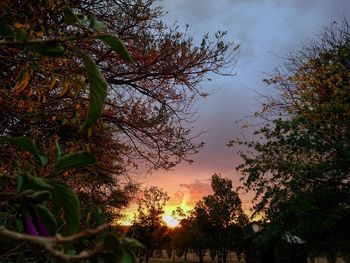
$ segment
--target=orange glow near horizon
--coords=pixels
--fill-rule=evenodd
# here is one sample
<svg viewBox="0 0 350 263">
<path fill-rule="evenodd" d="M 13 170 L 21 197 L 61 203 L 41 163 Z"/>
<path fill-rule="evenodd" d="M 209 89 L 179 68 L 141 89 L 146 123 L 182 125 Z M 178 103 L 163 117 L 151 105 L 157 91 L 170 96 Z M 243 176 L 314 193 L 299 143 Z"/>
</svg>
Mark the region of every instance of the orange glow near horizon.
<svg viewBox="0 0 350 263">
<path fill-rule="evenodd" d="M 181 204 L 175 203 L 168 203 L 164 208 L 164 213 L 162 217 L 163 222 L 170 228 L 174 228 L 178 226 L 182 218 L 176 217 L 173 216 L 173 211 L 175 211 L 177 207 L 180 207 L 187 216 L 189 212 L 189 211 L 193 209 L 194 205 L 195 204 L 189 204 L 188 201 L 188 194 L 184 194 L 183 198 L 182 196 Z M 126 214 L 125 218 L 118 222 L 122 225 L 128 226 L 132 225 L 133 217 L 134 219 L 134 214 L 137 210 L 137 206 L 138 205 L 134 204 L 128 208 L 125 213 Z M 251 221 L 258 221 L 262 219 L 262 215 L 257 215 L 253 218 L 251 218 L 252 213 L 249 208 L 250 208 L 250 204 L 249 206 L 245 208 L 243 206 L 243 210 L 245 214 L 249 217 Z"/>
<path fill-rule="evenodd" d="M 171 203 L 166 205 L 164 208 L 164 213 L 162 217 L 163 222 L 169 227 L 172 228 L 177 227 L 179 223 L 182 218 L 176 218 L 172 215 L 173 211 L 175 211 L 177 207 L 179 207 L 187 214 L 193 207 L 187 203 L 187 196 L 185 195 L 182 200 L 180 205 Z M 132 221 L 137 208 L 136 204 L 133 204 L 126 212 L 126 217 L 119 222 L 122 225 L 128 226 L 132 225 Z"/>
</svg>

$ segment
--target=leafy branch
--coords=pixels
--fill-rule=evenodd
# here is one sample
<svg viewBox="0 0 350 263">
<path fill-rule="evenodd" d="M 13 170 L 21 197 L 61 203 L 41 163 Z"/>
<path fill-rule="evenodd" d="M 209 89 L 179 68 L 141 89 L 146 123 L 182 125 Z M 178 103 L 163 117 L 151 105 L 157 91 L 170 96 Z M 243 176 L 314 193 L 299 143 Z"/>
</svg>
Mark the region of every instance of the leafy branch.
<svg viewBox="0 0 350 263">
<path fill-rule="evenodd" d="M 31 243 L 31 244 L 39 246 L 45 250 L 54 257 L 66 262 L 76 260 L 80 260 L 90 258 L 95 255 L 105 250 L 105 248 L 102 242 L 97 243 L 92 249 L 83 250 L 79 254 L 73 255 L 69 255 L 64 253 L 56 248 L 59 244 L 72 242 L 92 235 L 96 235 L 104 231 L 108 227 L 106 223 L 105 225 L 101 225 L 94 229 L 88 229 L 84 231 L 68 236 L 64 236 L 57 234 L 52 237 L 46 237 L 34 236 L 13 231 L 9 230 L 2 226 L 0 226 L 0 236 L 6 238 L 18 241 Z"/>
</svg>

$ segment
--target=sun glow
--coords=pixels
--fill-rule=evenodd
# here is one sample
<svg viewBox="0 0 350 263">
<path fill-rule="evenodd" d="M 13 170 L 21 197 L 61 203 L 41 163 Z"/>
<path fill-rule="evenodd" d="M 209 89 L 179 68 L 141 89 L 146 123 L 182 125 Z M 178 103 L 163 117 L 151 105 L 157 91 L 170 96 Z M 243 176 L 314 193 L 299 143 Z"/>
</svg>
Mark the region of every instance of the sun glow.
<svg viewBox="0 0 350 263">
<path fill-rule="evenodd" d="M 164 213 L 162 217 L 163 222 L 168 226 L 168 227 L 173 228 L 177 227 L 180 222 L 182 218 L 174 217 L 173 215 L 173 211 L 175 211 L 177 207 L 179 207 L 184 211 L 182 212 L 187 213 L 193 208 L 187 202 L 188 199 L 186 195 L 182 197 L 181 204 L 170 203 L 172 204 L 167 204 L 164 208 Z M 134 219 L 134 214 L 137 210 L 137 206 L 138 205 L 134 204 L 126 211 L 126 217 L 121 220 L 118 223 L 125 226 L 129 226 L 132 225 L 133 217 Z"/>
<path fill-rule="evenodd" d="M 175 211 L 177 207 L 180 207 L 183 211 L 185 214 L 193 208 L 187 204 L 187 196 L 185 195 L 182 200 L 180 205 L 176 204 L 171 204 L 167 205 L 164 209 L 164 214 L 162 218 L 164 222 L 167 226 L 172 228 L 177 227 L 180 222 L 182 218 L 174 217 L 173 215 L 173 211 Z"/>
<path fill-rule="evenodd" d="M 169 227 L 173 228 L 177 227 L 180 221 L 177 219 L 176 219 L 170 215 L 164 215 L 162 218 L 165 224 Z"/>
</svg>

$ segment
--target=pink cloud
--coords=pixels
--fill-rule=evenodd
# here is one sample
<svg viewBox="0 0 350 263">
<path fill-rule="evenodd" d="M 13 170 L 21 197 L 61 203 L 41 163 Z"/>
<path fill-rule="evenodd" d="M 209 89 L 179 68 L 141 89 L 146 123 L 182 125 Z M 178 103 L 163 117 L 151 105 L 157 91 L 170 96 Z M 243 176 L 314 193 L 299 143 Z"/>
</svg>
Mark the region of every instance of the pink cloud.
<svg viewBox="0 0 350 263">
<path fill-rule="evenodd" d="M 188 198 L 187 203 L 190 205 L 195 205 L 196 202 L 200 200 L 205 196 L 212 193 L 211 185 L 208 183 L 204 183 L 197 179 L 193 182 L 188 184 L 180 184 L 180 188 L 181 187 L 185 188 L 188 192 Z"/>
</svg>

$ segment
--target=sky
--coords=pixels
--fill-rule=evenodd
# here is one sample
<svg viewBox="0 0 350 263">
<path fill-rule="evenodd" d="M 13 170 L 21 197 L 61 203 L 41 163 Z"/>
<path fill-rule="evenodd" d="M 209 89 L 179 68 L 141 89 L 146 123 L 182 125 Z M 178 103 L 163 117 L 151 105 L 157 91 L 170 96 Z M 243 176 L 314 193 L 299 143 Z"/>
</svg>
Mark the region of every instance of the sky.
<svg viewBox="0 0 350 263">
<path fill-rule="evenodd" d="M 226 146 L 228 141 L 236 138 L 245 139 L 251 138 L 250 131 L 241 127 L 247 122 L 255 122 L 249 116 L 259 109 L 259 94 L 265 94 L 270 91 L 262 81 L 276 67 L 281 64 L 289 52 L 296 49 L 313 38 L 322 31 L 322 27 L 328 26 L 334 21 L 340 22 L 345 18 L 350 19 L 350 0 L 196 0 L 163 0 L 158 2 L 167 13 L 162 19 L 166 24 L 171 25 L 176 21 L 182 31 L 189 24 L 188 32 L 198 43 L 207 31 L 212 38 L 217 30 L 227 31 L 226 40 L 234 42 L 241 45 L 234 70 L 235 75 L 231 77 L 211 76 L 212 81 L 204 81 L 201 86 L 214 91 L 212 95 L 205 99 L 201 99 L 194 105 L 193 110 L 199 113 L 197 121 L 193 124 L 195 131 L 207 131 L 198 139 L 206 144 L 197 155 L 193 156 L 194 161 L 191 165 L 184 163 L 177 166 L 171 171 L 159 171 L 140 177 L 144 187 L 154 186 L 161 187 L 171 196 L 165 211 L 168 219 L 172 209 L 180 205 L 184 210 L 188 210 L 200 199 L 211 192 L 210 181 L 211 174 L 218 173 L 233 180 L 234 186 L 238 186 L 240 175 L 234 168 L 241 162 L 235 150 Z M 245 209 L 250 209 L 252 202 L 252 195 L 242 192 L 240 195 Z M 136 207 L 132 206 L 128 212 L 134 211 Z"/>
</svg>

